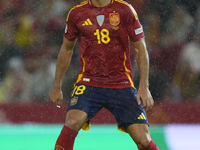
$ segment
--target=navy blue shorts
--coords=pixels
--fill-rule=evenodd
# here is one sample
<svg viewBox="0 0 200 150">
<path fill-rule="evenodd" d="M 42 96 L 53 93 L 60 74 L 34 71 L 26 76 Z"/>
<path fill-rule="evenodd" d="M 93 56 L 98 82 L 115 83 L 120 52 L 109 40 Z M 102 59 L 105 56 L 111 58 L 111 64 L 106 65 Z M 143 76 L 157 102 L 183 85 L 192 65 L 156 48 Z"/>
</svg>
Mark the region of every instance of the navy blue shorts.
<svg viewBox="0 0 200 150">
<path fill-rule="evenodd" d="M 71 110 L 72 109 L 76 109 L 81 110 L 87 113 L 88 115 L 89 120 L 93 118 L 103 107 L 109 110 L 115 117 L 118 123 L 118 130 L 126 132 L 127 127 L 132 124 L 133 124 L 141 123 L 148 124 L 146 113 L 144 109 L 142 109 L 142 104 L 140 105 L 137 104 L 137 100 L 136 96 L 137 94 L 137 90 L 133 88 L 117 89 L 110 89 L 95 87 L 85 85 L 77 83 L 71 95 L 71 100 L 69 103 L 67 111 Z M 87 128 L 89 129 L 87 125 L 86 126 L 82 129 Z"/>
</svg>

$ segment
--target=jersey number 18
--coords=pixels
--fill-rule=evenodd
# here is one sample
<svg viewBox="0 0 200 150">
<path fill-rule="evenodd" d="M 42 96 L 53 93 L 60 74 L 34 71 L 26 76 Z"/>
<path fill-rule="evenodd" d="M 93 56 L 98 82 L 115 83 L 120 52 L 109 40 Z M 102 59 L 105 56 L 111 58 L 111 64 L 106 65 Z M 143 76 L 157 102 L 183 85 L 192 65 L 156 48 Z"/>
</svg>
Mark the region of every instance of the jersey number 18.
<svg viewBox="0 0 200 150">
<path fill-rule="evenodd" d="M 106 29 L 101 29 L 103 30 L 96 29 L 96 33 L 95 31 L 94 35 L 97 36 L 98 44 L 105 43 L 103 44 L 108 44 L 110 42 L 109 31 Z"/>
</svg>

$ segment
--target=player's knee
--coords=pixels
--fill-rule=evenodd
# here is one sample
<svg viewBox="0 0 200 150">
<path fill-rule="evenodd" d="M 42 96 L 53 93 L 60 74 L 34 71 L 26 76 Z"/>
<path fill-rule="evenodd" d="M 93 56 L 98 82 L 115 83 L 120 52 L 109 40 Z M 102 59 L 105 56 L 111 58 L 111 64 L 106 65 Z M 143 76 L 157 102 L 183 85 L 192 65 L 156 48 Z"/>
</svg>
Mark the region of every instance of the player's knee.
<svg viewBox="0 0 200 150">
<path fill-rule="evenodd" d="M 146 147 L 150 144 L 151 140 L 151 138 L 143 138 L 137 141 L 135 141 L 136 145 L 140 148 L 142 148 Z"/>
<path fill-rule="evenodd" d="M 65 125 L 72 129 L 76 130 L 76 131 L 80 130 L 82 124 L 76 119 L 72 118 L 67 120 L 66 119 Z"/>
</svg>

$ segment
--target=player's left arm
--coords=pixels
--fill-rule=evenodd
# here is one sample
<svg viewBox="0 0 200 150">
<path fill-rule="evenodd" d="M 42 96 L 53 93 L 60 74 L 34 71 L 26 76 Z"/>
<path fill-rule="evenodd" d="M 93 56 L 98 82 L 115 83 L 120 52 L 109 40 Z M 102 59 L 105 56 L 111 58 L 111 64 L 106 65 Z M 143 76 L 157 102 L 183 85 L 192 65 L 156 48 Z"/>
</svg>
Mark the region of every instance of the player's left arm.
<svg viewBox="0 0 200 150">
<path fill-rule="evenodd" d="M 134 48 L 136 54 L 136 58 L 139 70 L 140 76 L 140 80 L 139 87 L 137 95 L 137 99 L 138 105 L 143 104 L 143 108 L 147 111 L 151 109 L 153 107 L 154 103 L 154 101 L 151 94 L 149 90 L 149 58 L 148 53 L 146 48 L 146 44 L 144 39 L 142 39 L 136 42 L 132 42 L 132 44 Z"/>
</svg>

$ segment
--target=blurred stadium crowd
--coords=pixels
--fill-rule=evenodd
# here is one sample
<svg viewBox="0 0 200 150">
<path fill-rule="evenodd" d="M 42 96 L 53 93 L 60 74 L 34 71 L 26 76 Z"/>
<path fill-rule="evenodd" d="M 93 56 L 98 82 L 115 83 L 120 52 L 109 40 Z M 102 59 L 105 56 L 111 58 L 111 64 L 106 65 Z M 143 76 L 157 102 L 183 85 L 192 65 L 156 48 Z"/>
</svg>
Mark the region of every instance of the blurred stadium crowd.
<svg viewBox="0 0 200 150">
<path fill-rule="evenodd" d="M 9 102 L 13 102 L 48 101 L 48 95 L 51 89 L 54 76 L 57 56 L 62 43 L 63 33 L 65 26 L 65 21 L 70 8 L 82 1 L 79 0 L 1 0 L 0 3 L 0 90 L 0 103 Z M 195 0 L 125 0 L 133 5 L 137 12 L 144 29 L 150 60 L 150 89 L 155 101 L 170 101 L 174 102 L 183 101 L 200 101 L 200 11 L 200 2 Z M 74 52 L 72 61 L 65 78 L 63 82 L 63 91 L 65 99 L 68 99 L 79 72 L 79 55 L 77 44 Z M 138 84 L 139 75 L 135 59 L 132 59 L 134 68 L 133 75 L 136 88 Z M 131 56 L 134 58 L 134 52 Z"/>
</svg>

